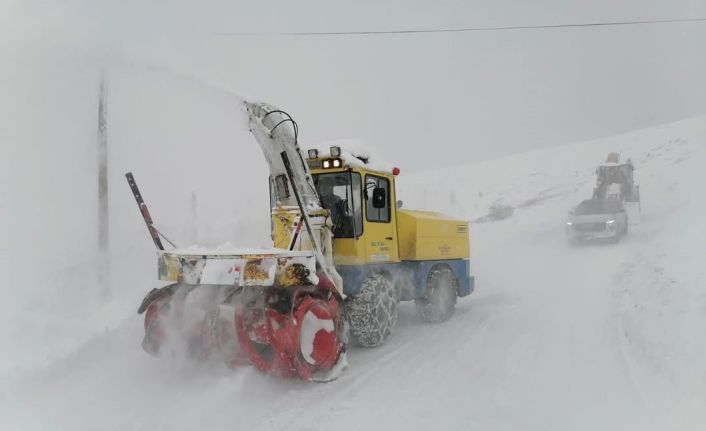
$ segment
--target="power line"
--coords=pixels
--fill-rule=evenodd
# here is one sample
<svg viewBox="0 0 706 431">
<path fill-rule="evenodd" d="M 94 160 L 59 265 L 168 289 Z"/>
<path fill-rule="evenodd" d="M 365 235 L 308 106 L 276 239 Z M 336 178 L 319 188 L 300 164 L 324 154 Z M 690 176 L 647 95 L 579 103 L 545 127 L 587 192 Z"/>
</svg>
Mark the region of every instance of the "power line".
<svg viewBox="0 0 706 431">
<path fill-rule="evenodd" d="M 460 28 L 424 29 L 353 31 L 317 32 L 219 32 L 215 35 L 222 36 L 349 36 L 358 36 L 400 34 L 450 33 L 476 32 L 495 31 L 537 30 L 546 29 L 598 27 L 643 25 L 675 23 L 705 22 L 706 18 L 683 18 L 679 19 L 668 19 L 625 21 L 597 22 L 565 24 L 531 25 L 509 26 L 474 27 Z"/>
</svg>

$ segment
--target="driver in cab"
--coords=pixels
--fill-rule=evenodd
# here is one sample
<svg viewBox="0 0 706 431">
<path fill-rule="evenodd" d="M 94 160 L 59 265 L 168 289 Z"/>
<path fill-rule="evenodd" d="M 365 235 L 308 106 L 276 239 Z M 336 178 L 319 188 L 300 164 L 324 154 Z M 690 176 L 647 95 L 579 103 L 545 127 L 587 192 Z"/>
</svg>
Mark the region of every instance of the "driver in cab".
<svg viewBox="0 0 706 431">
<path fill-rule="evenodd" d="M 328 209 L 331 213 L 331 218 L 333 225 L 334 236 L 338 236 L 345 235 L 347 230 L 351 230 L 351 226 L 347 222 L 349 217 L 347 205 L 347 202 L 334 192 L 335 181 L 327 178 L 321 178 L 318 182 L 317 188 L 319 192 L 320 201 L 323 208 Z"/>
</svg>

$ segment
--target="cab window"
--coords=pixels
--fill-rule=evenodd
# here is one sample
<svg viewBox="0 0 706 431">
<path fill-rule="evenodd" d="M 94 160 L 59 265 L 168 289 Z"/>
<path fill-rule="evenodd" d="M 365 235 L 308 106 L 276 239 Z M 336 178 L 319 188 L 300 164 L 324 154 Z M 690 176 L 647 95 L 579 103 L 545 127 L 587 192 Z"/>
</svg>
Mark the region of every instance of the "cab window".
<svg viewBox="0 0 706 431">
<path fill-rule="evenodd" d="M 364 195 L 366 203 L 366 219 L 370 222 L 390 222 L 390 204 L 389 181 L 385 178 L 372 175 L 366 175 L 365 186 L 365 191 Z"/>
<path fill-rule="evenodd" d="M 333 235 L 337 238 L 348 238 L 359 237 L 363 231 L 363 225 L 361 199 L 361 177 L 359 173 L 343 172 L 336 173 L 317 174 L 313 176 L 315 186 L 321 201 L 321 206 L 331 212 L 331 218 L 333 226 Z"/>
</svg>

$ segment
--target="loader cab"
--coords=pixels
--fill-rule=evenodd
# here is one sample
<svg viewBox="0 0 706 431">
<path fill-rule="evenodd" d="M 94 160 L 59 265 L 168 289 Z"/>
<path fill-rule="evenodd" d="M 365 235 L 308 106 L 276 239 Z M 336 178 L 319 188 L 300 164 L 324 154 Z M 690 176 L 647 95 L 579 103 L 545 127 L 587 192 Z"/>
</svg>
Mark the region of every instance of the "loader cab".
<svg viewBox="0 0 706 431">
<path fill-rule="evenodd" d="M 632 199 L 635 187 L 633 173 L 635 168 L 629 158 L 627 163 L 607 163 L 599 166 L 596 171 L 597 180 L 596 191 L 596 197 L 603 198 L 608 195 L 608 188 L 613 184 L 618 184 L 620 187 L 620 194 L 624 196 L 628 199 Z"/>
<path fill-rule="evenodd" d="M 369 169 L 365 166 L 368 161 L 352 164 L 340 157 L 340 151 L 333 150 L 330 154 L 324 155 L 309 153 L 308 163 L 322 206 L 330 211 L 332 224 L 334 261 L 337 265 L 361 265 L 373 263 L 384 263 L 399 262 L 395 201 L 396 203 L 394 176 L 391 172 L 385 172 Z"/>
</svg>

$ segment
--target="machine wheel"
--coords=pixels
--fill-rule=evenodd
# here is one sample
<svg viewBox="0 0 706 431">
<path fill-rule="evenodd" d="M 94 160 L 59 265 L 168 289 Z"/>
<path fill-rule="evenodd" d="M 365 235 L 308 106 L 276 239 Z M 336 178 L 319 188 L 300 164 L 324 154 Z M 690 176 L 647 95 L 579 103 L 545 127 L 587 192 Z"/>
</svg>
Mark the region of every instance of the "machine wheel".
<svg viewBox="0 0 706 431">
<path fill-rule="evenodd" d="M 397 306 L 397 295 L 391 282 L 380 273 L 371 274 L 363 281 L 361 289 L 357 295 L 349 297 L 346 301 L 346 306 L 352 338 L 360 345 L 366 347 L 375 347 L 381 345 L 390 334 L 396 323 L 398 315 Z"/>
<path fill-rule="evenodd" d="M 425 297 L 420 299 L 415 300 L 419 316 L 426 322 L 435 323 L 443 322 L 449 319 L 453 314 L 457 298 L 457 293 L 455 280 L 452 271 L 447 267 L 435 267 L 430 271 L 427 282 L 427 289 Z"/>
</svg>

